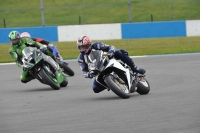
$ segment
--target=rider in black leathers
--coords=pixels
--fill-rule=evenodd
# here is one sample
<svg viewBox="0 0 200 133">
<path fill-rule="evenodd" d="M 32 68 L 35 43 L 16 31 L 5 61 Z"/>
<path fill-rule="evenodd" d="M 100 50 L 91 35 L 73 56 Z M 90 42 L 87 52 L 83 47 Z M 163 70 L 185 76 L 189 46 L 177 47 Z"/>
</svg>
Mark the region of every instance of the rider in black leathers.
<svg viewBox="0 0 200 133">
<path fill-rule="evenodd" d="M 86 56 L 90 53 L 91 49 L 100 50 L 104 51 L 109 53 L 109 55 L 113 56 L 117 59 L 119 59 L 121 60 L 131 67 L 132 71 L 137 73 L 144 74 L 146 71 L 144 69 L 140 68 L 137 67 L 134 63 L 132 59 L 128 56 L 128 52 L 124 50 L 116 50 L 114 46 L 104 44 L 101 42 L 96 42 L 92 44 L 91 41 L 91 39 L 87 36 L 82 36 L 78 38 L 77 42 L 77 46 L 80 52 L 79 56 L 78 57 L 78 62 L 80 66 L 84 76 L 86 77 L 84 78 L 92 78 L 92 77 L 88 70 L 88 66 L 86 61 L 84 57 L 85 56 Z M 102 91 L 106 88 L 100 84 L 95 80 L 94 80 L 92 88 L 95 93 L 98 93 Z"/>
</svg>

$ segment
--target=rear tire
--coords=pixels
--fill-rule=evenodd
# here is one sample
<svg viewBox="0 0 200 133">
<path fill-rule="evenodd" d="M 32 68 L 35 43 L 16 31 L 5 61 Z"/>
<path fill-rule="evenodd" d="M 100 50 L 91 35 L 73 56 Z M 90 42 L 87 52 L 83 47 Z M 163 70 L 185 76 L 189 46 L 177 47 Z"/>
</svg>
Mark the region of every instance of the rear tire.
<svg viewBox="0 0 200 133">
<path fill-rule="evenodd" d="M 149 93 L 150 91 L 150 85 L 146 79 L 144 80 L 146 81 L 139 81 L 137 87 L 137 91 L 140 95 L 144 95 Z"/>
<path fill-rule="evenodd" d="M 49 85 L 55 90 L 59 90 L 60 88 L 60 86 L 58 84 L 54 83 L 55 82 L 51 80 L 48 76 L 48 74 L 46 74 L 45 70 L 41 69 L 39 72 L 39 74 L 44 82 Z"/>
<path fill-rule="evenodd" d="M 109 89 L 110 88 L 115 94 L 124 99 L 126 99 L 130 97 L 130 93 L 125 93 L 125 92 L 121 90 L 121 88 L 117 85 L 116 84 L 113 80 L 113 79 L 110 75 L 106 77 L 105 77 L 104 81 L 107 85 Z"/>
</svg>

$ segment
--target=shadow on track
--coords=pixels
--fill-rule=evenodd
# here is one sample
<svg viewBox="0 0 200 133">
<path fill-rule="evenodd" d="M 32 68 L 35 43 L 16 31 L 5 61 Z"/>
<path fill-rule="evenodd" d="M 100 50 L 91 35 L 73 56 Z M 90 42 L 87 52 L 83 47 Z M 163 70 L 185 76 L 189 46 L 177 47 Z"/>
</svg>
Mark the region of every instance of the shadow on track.
<svg viewBox="0 0 200 133">
<path fill-rule="evenodd" d="M 110 96 L 105 96 L 107 97 L 103 96 L 105 97 L 100 97 L 90 98 L 90 99 L 99 101 L 100 100 L 104 101 L 105 100 L 127 100 L 132 98 L 144 96 L 142 95 L 136 94 L 132 94 L 131 93 L 130 98 L 126 99 L 123 99 L 117 96 L 118 95 L 114 96 L 116 95 Z M 148 93 L 148 95 L 149 95 L 149 94 Z"/>
</svg>

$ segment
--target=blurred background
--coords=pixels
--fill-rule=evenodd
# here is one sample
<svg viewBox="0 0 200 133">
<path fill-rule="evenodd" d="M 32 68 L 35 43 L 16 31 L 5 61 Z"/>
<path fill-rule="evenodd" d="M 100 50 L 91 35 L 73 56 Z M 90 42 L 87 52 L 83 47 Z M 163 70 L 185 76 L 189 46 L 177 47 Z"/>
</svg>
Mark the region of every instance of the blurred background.
<svg viewBox="0 0 200 133">
<path fill-rule="evenodd" d="M 200 19 L 200 0 L 28 0 L 24 1 L 20 0 L 0 0 L 0 28 L 21 27 L 46 26 L 71 25 L 94 24 L 117 23 L 145 22 L 165 21 L 186 20 L 195 20 Z"/>
</svg>

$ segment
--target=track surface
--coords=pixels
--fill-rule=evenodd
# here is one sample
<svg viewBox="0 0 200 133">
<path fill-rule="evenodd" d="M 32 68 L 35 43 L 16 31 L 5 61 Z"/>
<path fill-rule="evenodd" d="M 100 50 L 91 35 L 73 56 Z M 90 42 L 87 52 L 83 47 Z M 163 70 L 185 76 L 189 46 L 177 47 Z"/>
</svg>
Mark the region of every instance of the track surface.
<svg viewBox="0 0 200 133">
<path fill-rule="evenodd" d="M 40 83 L 36 80 L 30 82 L 26 84 L 22 84 L 19 79 L 22 70 L 15 65 L 4 65 L 0 66 L 0 123 L 0 133 L 199 133 L 200 131 L 200 74 L 200 54 L 191 54 L 189 55 L 159 56 L 136 58 L 134 60 L 137 65 L 146 69 L 147 71 L 146 76 L 151 86 L 151 92 L 147 95 L 140 95 L 134 92 L 129 99 L 121 99 L 112 92 L 106 90 L 98 94 L 93 93 L 91 86 L 93 80 L 85 79 L 81 74 L 81 72 L 77 62 L 73 61 L 69 61 L 69 65 L 75 72 L 75 77 L 68 77 L 69 83 L 67 87 L 56 91 L 47 86 Z"/>
</svg>

